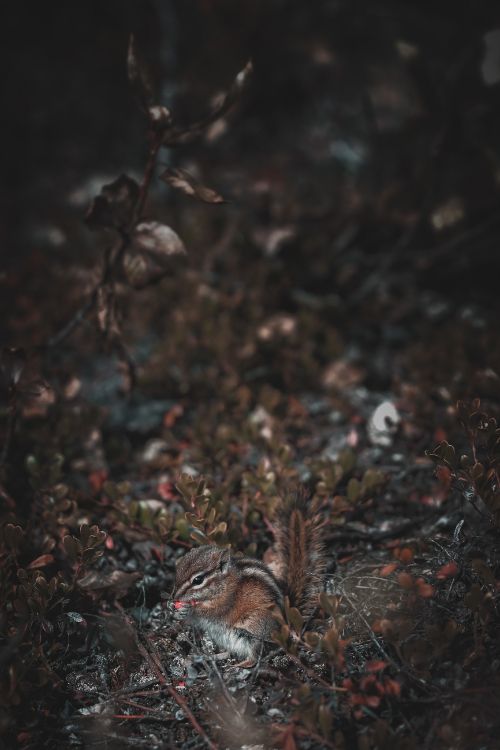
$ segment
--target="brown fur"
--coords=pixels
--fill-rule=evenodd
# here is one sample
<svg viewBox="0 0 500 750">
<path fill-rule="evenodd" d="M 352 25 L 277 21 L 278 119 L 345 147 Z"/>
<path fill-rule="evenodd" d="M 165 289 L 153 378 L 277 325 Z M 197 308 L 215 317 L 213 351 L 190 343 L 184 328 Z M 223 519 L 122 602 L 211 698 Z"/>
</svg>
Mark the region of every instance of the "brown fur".
<svg viewBox="0 0 500 750">
<path fill-rule="evenodd" d="M 309 500 L 303 489 L 293 495 L 285 498 L 275 532 L 278 569 L 281 573 L 284 589 L 291 605 L 299 609 L 303 615 L 310 617 L 317 605 L 319 593 L 322 589 L 322 579 L 326 565 L 326 559 L 322 536 L 322 525 L 318 510 L 318 504 Z"/>
</svg>

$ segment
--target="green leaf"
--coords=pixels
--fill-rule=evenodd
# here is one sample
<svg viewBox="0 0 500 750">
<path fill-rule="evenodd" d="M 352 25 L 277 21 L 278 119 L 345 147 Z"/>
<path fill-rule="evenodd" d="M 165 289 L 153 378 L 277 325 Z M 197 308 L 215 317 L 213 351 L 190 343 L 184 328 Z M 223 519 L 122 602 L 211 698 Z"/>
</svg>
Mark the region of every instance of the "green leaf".
<svg viewBox="0 0 500 750">
<path fill-rule="evenodd" d="M 329 707 L 325 705 L 320 705 L 318 711 L 318 718 L 321 731 L 322 735 L 326 738 L 330 738 L 333 723 L 333 719 L 331 711 Z"/>
<path fill-rule="evenodd" d="M 351 478 L 348 483 L 347 488 L 347 498 L 351 504 L 354 504 L 360 496 L 361 489 L 361 485 L 358 479 L 354 478 Z"/>
<path fill-rule="evenodd" d="M 339 454 L 338 461 L 341 467 L 344 474 L 345 475 L 351 472 L 354 468 L 356 464 L 356 454 L 352 450 L 348 449 L 343 451 Z"/>
</svg>

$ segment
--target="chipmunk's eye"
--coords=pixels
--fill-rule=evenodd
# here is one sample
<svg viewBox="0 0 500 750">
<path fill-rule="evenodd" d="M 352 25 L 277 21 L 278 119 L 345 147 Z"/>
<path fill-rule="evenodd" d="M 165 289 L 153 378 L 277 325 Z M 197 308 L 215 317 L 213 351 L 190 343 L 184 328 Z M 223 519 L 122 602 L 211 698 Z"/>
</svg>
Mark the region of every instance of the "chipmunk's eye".
<svg viewBox="0 0 500 750">
<path fill-rule="evenodd" d="M 198 575 L 192 579 L 192 585 L 199 585 L 203 582 L 205 578 L 205 574 L 200 574 Z"/>
</svg>

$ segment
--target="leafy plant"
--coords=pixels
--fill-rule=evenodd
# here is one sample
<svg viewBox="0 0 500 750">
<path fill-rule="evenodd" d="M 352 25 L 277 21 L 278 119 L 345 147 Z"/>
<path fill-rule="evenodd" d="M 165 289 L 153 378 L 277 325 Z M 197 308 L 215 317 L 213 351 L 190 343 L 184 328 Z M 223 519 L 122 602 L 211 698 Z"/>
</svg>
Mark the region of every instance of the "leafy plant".
<svg viewBox="0 0 500 750">
<path fill-rule="evenodd" d="M 172 148 L 196 139 L 214 122 L 227 113 L 240 97 L 248 82 L 252 69 L 251 62 L 238 74 L 229 90 L 202 119 L 185 125 L 178 124 L 170 111 L 160 103 L 149 69 L 133 35 L 131 35 L 128 49 L 127 62 L 128 78 L 139 105 L 147 120 L 147 136 L 149 151 L 141 183 L 124 173 L 102 188 L 100 194 L 93 199 L 85 220 L 89 229 L 102 233 L 104 241 L 103 263 L 100 280 L 76 315 L 56 334 L 48 342 L 49 347 L 57 346 L 74 331 L 91 311 L 95 311 L 99 332 L 116 352 L 127 368 L 130 388 L 136 384 L 136 366 L 123 340 L 121 325 L 121 316 L 118 306 L 118 285 L 124 282 L 131 289 L 144 289 L 172 273 L 176 261 L 187 254 L 183 241 L 169 225 L 147 218 L 145 211 L 161 148 Z M 166 168 L 160 178 L 171 187 L 206 203 L 219 204 L 225 201 L 216 191 L 201 184 L 183 169 Z"/>
<path fill-rule="evenodd" d="M 442 441 L 431 451 L 427 451 L 427 455 L 438 465 L 444 468 L 470 503 L 474 504 L 476 498 L 480 498 L 488 510 L 493 523 L 500 526 L 500 482 L 498 473 L 500 465 L 500 428 L 498 428 L 496 419 L 480 409 L 480 400 L 476 399 L 470 404 L 459 400 L 456 409 L 458 419 L 466 435 L 470 452 L 464 452 L 459 456 L 454 446 L 446 441 Z"/>
</svg>

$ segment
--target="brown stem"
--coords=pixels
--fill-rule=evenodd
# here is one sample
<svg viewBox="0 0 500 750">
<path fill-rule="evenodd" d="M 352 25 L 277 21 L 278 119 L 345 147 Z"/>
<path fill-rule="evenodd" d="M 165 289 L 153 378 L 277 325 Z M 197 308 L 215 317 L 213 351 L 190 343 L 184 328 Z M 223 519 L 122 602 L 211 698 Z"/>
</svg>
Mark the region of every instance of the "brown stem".
<svg viewBox="0 0 500 750">
<path fill-rule="evenodd" d="M 161 137 L 157 135 L 153 138 L 140 189 L 138 200 L 134 213 L 134 224 L 141 218 L 145 205 L 153 176 L 157 157 L 161 144 Z"/>
<path fill-rule="evenodd" d="M 95 304 L 97 299 L 98 291 L 100 287 L 100 283 L 94 290 L 86 301 L 74 315 L 63 327 L 60 331 L 48 339 L 46 346 L 48 349 L 57 347 L 59 345 L 72 334 L 74 330 L 82 324 L 87 314 L 91 311 Z"/>
</svg>

